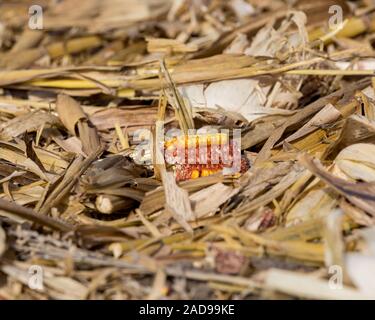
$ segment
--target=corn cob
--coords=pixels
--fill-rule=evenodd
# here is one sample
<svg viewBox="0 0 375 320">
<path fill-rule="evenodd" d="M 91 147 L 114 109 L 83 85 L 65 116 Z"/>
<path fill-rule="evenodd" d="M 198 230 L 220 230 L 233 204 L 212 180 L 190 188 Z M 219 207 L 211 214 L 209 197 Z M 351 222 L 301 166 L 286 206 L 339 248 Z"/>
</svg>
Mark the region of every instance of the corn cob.
<svg viewBox="0 0 375 320">
<path fill-rule="evenodd" d="M 219 134 L 185 135 L 174 137 L 165 142 L 165 159 L 168 164 L 173 165 L 175 176 L 177 181 L 182 181 L 212 175 L 221 172 L 224 174 L 228 173 L 232 174 L 241 172 L 245 172 L 248 168 L 248 162 L 241 154 L 240 146 L 237 141 L 229 139 L 228 135 L 219 132 Z"/>
</svg>

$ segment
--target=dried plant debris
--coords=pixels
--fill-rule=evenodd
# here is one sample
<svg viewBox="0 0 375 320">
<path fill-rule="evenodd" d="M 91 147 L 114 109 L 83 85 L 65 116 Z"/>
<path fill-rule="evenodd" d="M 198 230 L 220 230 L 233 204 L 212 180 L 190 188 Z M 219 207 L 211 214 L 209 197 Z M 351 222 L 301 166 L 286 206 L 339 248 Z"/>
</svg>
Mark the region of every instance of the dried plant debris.
<svg viewBox="0 0 375 320">
<path fill-rule="evenodd" d="M 31 0 L 12 0 L 0 2 L 0 275 L 0 299 L 375 299 L 375 70 L 375 15 L 371 1 L 320 0 L 316 1 L 256 0 L 143 0 L 84 0 L 39 1 L 30 14 Z M 43 274 L 39 283 L 29 281 L 30 274 Z"/>
</svg>

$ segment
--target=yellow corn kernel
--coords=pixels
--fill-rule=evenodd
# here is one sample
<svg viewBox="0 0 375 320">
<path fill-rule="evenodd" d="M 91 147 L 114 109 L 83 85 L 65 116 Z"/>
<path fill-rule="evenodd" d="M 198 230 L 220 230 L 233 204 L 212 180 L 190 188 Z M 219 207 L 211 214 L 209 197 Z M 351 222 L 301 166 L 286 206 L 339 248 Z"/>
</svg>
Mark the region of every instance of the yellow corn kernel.
<svg viewBox="0 0 375 320">
<path fill-rule="evenodd" d="M 227 144 L 229 139 L 227 134 L 223 133 L 219 133 L 215 134 L 203 134 L 197 135 L 179 136 L 170 140 L 166 142 L 165 143 L 166 148 L 167 147 L 171 145 L 176 145 L 180 147 L 187 148 L 195 147 L 199 145 L 223 144 Z"/>
<path fill-rule="evenodd" d="M 199 170 L 193 170 L 191 174 L 191 179 L 195 179 L 199 178 L 200 175 Z"/>
<path fill-rule="evenodd" d="M 211 175 L 210 174 L 210 170 L 204 169 L 202 169 L 201 176 L 204 177 Z"/>
</svg>

